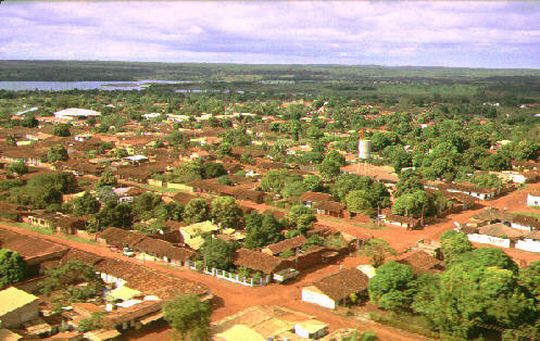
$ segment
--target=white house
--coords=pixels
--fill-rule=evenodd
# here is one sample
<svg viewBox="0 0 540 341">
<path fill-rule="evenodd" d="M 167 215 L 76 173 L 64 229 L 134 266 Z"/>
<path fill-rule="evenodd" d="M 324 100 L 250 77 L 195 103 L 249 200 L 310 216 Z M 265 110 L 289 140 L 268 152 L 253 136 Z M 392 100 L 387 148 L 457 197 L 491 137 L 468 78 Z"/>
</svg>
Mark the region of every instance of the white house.
<svg viewBox="0 0 540 341">
<path fill-rule="evenodd" d="M 347 302 L 354 293 L 356 295 L 367 291 L 368 283 L 368 278 L 364 273 L 354 268 L 352 269 L 345 269 L 333 275 L 323 278 L 309 286 L 302 288 L 301 295 L 302 301 L 314 304 L 331 309 L 336 309 L 337 305 Z"/>
<path fill-rule="evenodd" d="M 322 322 L 315 320 L 308 320 L 303 322 L 295 324 L 294 328 L 295 334 L 303 338 L 308 339 L 315 340 L 319 339 L 323 337 L 328 333 L 327 329 L 328 325 Z"/>
<path fill-rule="evenodd" d="M 69 120 L 80 119 L 85 119 L 89 117 L 92 117 L 101 116 L 101 113 L 93 110 L 76 108 L 69 108 L 54 113 L 54 116 L 59 119 L 65 119 Z"/>
<path fill-rule="evenodd" d="M 528 193 L 527 200 L 527 206 L 530 207 L 540 207 L 540 191 L 536 191 Z"/>
<path fill-rule="evenodd" d="M 526 234 L 522 240 L 518 240 L 515 245 L 515 249 L 520 249 L 525 251 L 534 252 L 540 252 L 540 232 L 538 231 L 533 231 L 532 233 Z"/>
</svg>

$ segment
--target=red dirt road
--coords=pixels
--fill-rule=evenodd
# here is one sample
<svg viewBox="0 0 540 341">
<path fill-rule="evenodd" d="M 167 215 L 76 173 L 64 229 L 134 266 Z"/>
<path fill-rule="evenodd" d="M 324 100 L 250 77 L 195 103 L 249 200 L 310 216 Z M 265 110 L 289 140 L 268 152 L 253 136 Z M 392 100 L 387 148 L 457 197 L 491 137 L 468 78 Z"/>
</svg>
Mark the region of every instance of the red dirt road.
<svg viewBox="0 0 540 341">
<path fill-rule="evenodd" d="M 272 284 L 266 287 L 256 288 L 245 287 L 185 269 L 169 267 L 160 263 L 148 262 L 142 262 L 111 251 L 106 246 L 86 244 L 64 239 L 56 235 L 49 236 L 19 228 L 0 224 L 0 228 L 6 229 L 48 240 L 98 255 L 146 266 L 175 277 L 179 280 L 191 280 L 199 282 L 207 286 L 216 297 L 216 302 L 212 320 L 216 321 L 254 305 L 279 305 L 291 308 L 312 315 L 329 324 L 331 329 L 347 327 L 354 327 L 361 331 L 371 330 L 377 333 L 381 340 L 397 341 L 424 340 L 421 336 L 372 322 L 339 315 L 329 310 L 299 301 L 300 288 L 315 280 L 338 270 L 340 265 L 330 265 L 310 273 L 293 283 L 288 285 Z M 337 230 L 354 235 L 367 234 L 387 240 L 396 250 L 401 251 L 413 245 L 420 239 L 438 239 L 443 232 L 453 228 L 453 221 L 465 223 L 475 214 L 479 213 L 484 208 L 479 208 L 475 210 L 449 216 L 442 222 L 429 226 L 422 230 L 408 231 L 395 227 L 386 227 L 382 230 L 363 228 L 345 219 L 338 220 L 324 216 L 318 216 L 319 220 Z M 540 184 L 535 184 L 495 200 L 481 203 L 484 207 L 490 206 L 510 211 L 533 212 L 538 213 L 538 210 L 528 209 L 525 204 L 527 189 L 532 188 L 540 188 Z M 170 340 L 170 329 L 163 327 L 162 328 L 144 333 L 128 333 L 124 338 L 146 340 Z M 523 259 L 527 261 L 540 260 L 540 255 L 524 251 L 503 249 L 517 260 Z M 251 202 L 241 201 L 242 206 L 250 207 L 259 211 L 274 210 L 276 208 L 263 204 L 259 205 Z M 347 257 L 342 262 L 348 266 L 358 265 L 360 259 L 355 257 Z"/>
<path fill-rule="evenodd" d="M 143 262 L 133 258 L 129 258 L 115 252 L 110 251 L 107 247 L 97 244 L 86 244 L 64 239 L 57 235 L 46 235 L 7 225 L 0 224 L 0 228 L 44 239 L 73 248 L 92 253 L 104 257 L 112 258 L 145 266 L 175 277 L 179 280 L 191 280 L 199 282 L 209 287 L 216 300 L 215 308 L 212 317 L 214 322 L 254 305 L 278 305 L 288 307 L 312 315 L 329 324 L 331 330 L 339 328 L 356 328 L 361 331 L 372 330 L 383 340 L 401 340 L 405 341 L 426 340 L 423 337 L 390 327 L 367 321 L 356 320 L 352 318 L 338 315 L 331 311 L 320 307 L 304 303 L 299 300 L 300 288 L 317 279 L 339 270 L 339 265 L 330 265 L 308 274 L 292 284 L 286 285 L 272 284 L 265 287 L 253 288 L 245 287 L 186 269 L 167 266 L 159 263 L 149 262 Z M 170 340 L 170 331 L 167 327 L 144 333 L 129 333 L 125 337 L 130 339 L 145 340 Z M 347 258 L 346 260 L 353 261 L 354 259 Z"/>
</svg>

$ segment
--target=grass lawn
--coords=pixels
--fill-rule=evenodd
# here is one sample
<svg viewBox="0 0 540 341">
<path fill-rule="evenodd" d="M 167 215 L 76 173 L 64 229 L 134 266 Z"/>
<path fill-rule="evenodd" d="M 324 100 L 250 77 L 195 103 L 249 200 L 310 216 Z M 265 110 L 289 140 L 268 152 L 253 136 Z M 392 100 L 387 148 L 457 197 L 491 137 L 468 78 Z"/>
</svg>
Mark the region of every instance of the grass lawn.
<svg viewBox="0 0 540 341">
<path fill-rule="evenodd" d="M 540 210 L 539 208 L 539 213 L 525 212 L 515 212 L 515 213 L 522 215 L 533 217 L 537 219 L 540 219 Z"/>
<path fill-rule="evenodd" d="M 9 225 L 15 227 L 21 228 L 42 234 L 47 235 L 54 235 L 59 237 L 63 239 L 89 244 L 95 244 L 96 241 L 84 238 L 79 237 L 74 235 L 70 235 L 59 233 L 55 233 L 49 229 L 44 227 L 35 226 L 30 224 L 24 223 L 17 223 L 3 222 L 4 224 Z"/>
<path fill-rule="evenodd" d="M 151 191 L 159 192 L 164 193 L 176 193 L 181 192 L 181 190 L 172 188 L 168 188 L 155 186 L 145 184 L 140 186 Z"/>
</svg>

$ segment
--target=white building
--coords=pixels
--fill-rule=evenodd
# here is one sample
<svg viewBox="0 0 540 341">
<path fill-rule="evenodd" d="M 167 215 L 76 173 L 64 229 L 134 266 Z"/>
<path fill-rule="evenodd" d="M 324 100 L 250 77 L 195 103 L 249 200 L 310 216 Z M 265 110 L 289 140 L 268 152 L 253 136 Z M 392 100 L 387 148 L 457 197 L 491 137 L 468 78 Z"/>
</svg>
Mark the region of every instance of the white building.
<svg viewBox="0 0 540 341">
<path fill-rule="evenodd" d="M 527 206 L 530 207 L 540 207 L 540 191 L 538 191 L 534 192 L 528 193 L 527 200 Z"/>
<path fill-rule="evenodd" d="M 367 291 L 368 283 L 369 279 L 366 275 L 357 269 L 353 268 L 354 269 L 345 269 L 333 275 L 323 278 L 309 286 L 302 288 L 301 295 L 301 301 L 316 304 L 325 308 L 334 309 L 340 304 L 346 303 L 350 298 L 352 294 L 358 294 Z"/>
<path fill-rule="evenodd" d="M 101 113 L 93 110 L 76 108 L 69 108 L 54 113 L 54 116 L 59 119 L 71 120 L 80 119 L 85 119 L 89 117 L 94 117 L 101 116 Z"/>
</svg>

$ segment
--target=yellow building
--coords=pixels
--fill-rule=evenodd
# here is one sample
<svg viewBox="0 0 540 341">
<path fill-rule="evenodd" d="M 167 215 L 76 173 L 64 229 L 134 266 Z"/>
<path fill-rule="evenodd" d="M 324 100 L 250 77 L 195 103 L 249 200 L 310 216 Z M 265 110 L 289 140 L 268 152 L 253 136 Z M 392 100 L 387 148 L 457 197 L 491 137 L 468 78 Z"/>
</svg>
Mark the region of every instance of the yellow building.
<svg viewBox="0 0 540 341">
<path fill-rule="evenodd" d="M 20 290 L 14 287 L 11 287 L 4 290 L 0 291 L 0 328 L 7 328 L 16 327 L 39 317 L 39 298 L 22 290 Z"/>
</svg>

